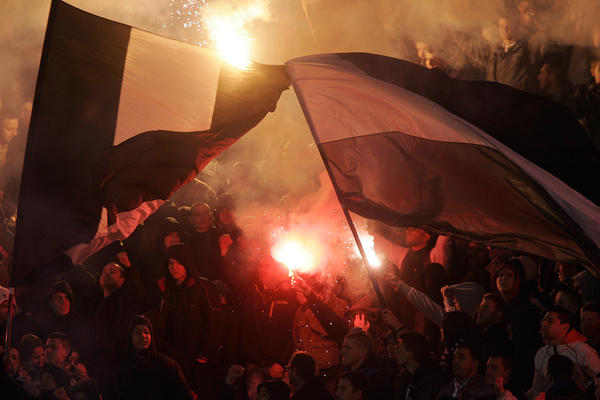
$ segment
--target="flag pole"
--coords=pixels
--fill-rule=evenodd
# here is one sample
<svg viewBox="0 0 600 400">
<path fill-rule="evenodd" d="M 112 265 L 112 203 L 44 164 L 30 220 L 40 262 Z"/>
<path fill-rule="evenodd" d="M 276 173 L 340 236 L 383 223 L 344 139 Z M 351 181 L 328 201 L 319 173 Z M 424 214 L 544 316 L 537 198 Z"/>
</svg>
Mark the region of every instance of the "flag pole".
<svg viewBox="0 0 600 400">
<path fill-rule="evenodd" d="M 329 163 L 326 158 L 320 142 L 317 135 L 312 119 L 305 106 L 305 104 L 301 96 L 297 96 L 299 102 L 301 106 L 313 137 L 333 186 L 337 197 L 352 233 L 355 241 L 358 248 L 364 265 L 377 297 L 382 308 L 387 308 L 387 304 L 385 300 L 380 287 L 373 274 L 372 269 L 369 265 L 368 260 L 355 226 L 349 212 L 342 199 L 338 185 L 334 177 Z M 292 84 L 295 91 L 300 91 L 294 85 L 293 81 Z"/>
<path fill-rule="evenodd" d="M 9 353 L 8 350 L 11 344 L 12 328 L 12 321 L 15 307 L 13 307 L 14 301 L 14 296 L 15 288 L 11 286 L 9 289 L 9 294 L 8 301 L 9 309 L 7 317 L 7 325 L 5 333 L 5 350 L 6 348 L 5 354 L 7 357 Z"/>
</svg>

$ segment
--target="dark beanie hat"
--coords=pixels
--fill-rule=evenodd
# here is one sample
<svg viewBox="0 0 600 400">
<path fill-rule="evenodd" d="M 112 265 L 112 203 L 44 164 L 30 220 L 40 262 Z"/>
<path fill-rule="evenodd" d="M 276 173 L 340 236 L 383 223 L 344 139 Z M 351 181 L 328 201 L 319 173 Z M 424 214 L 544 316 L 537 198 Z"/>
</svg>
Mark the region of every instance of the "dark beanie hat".
<svg viewBox="0 0 600 400">
<path fill-rule="evenodd" d="M 33 354 L 33 350 L 37 347 L 44 347 L 44 344 L 39 337 L 33 334 L 25 334 L 21 339 L 19 346 L 19 352 L 23 361 L 30 361 Z"/>
<path fill-rule="evenodd" d="M 168 249 L 166 255 L 168 259 L 172 258 L 176 260 L 185 267 L 188 273 L 195 271 L 195 267 L 194 262 L 192 255 L 191 248 L 187 244 L 181 243 L 172 246 Z"/>
<path fill-rule="evenodd" d="M 71 303 L 73 303 L 73 292 L 68 282 L 64 281 L 58 281 L 54 283 L 49 292 L 48 298 L 50 298 L 56 293 L 65 293 Z"/>
</svg>

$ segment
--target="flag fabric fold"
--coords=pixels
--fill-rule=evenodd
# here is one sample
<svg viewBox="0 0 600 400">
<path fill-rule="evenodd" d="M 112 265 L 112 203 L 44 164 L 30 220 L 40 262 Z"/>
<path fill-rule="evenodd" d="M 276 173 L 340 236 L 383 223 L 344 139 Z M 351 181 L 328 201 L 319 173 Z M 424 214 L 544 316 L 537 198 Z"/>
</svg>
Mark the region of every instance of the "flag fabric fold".
<svg viewBox="0 0 600 400">
<path fill-rule="evenodd" d="M 284 67 L 255 64 L 244 70 L 228 66 L 211 50 L 169 39 L 87 13 L 58 0 L 53 0 L 42 55 L 24 163 L 18 208 L 19 212 L 11 274 L 11 285 L 20 286 L 55 274 L 66 268 L 65 253 L 77 263 L 112 240 L 123 239 L 175 191 L 190 180 L 213 158 L 262 120 L 266 113 L 274 110 L 279 96 L 290 85 Z"/>
<path fill-rule="evenodd" d="M 394 226 L 422 226 L 443 234 L 457 235 L 477 242 L 524 251 L 558 260 L 574 260 L 588 265 L 600 265 L 600 189 L 596 183 L 600 169 L 600 157 L 576 120 L 563 105 L 492 82 L 472 82 L 453 79 L 438 70 L 429 70 L 402 60 L 364 53 L 310 55 L 289 61 L 285 65 L 342 205 L 356 214 Z"/>
</svg>

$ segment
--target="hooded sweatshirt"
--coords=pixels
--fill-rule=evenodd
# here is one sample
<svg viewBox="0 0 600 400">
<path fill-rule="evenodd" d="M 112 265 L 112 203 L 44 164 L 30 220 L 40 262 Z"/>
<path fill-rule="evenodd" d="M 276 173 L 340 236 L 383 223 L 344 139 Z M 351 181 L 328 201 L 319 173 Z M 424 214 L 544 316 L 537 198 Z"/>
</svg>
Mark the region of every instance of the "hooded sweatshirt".
<svg viewBox="0 0 600 400">
<path fill-rule="evenodd" d="M 552 355 L 557 354 L 564 355 L 573 362 L 575 371 L 574 376 L 575 381 L 579 387 L 585 390 L 593 380 L 593 377 L 600 372 L 600 360 L 595 350 L 585 343 L 586 338 L 580 333 L 572 328 L 565 337 L 562 344 L 556 345 L 552 345 L 548 344 L 539 349 L 535 357 L 535 373 L 532 386 L 529 392 L 533 398 L 537 397 L 540 393 L 545 392 L 548 388 L 545 381 L 545 373 L 548 361 Z"/>
</svg>

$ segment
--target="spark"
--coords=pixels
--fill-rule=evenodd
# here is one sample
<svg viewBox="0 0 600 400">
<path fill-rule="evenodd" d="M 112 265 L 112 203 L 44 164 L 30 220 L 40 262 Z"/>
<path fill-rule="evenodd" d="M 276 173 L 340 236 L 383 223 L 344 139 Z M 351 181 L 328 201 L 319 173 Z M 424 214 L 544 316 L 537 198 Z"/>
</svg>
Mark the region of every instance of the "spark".
<svg viewBox="0 0 600 400">
<path fill-rule="evenodd" d="M 381 266 L 381 262 L 376 253 L 374 249 L 374 237 L 364 232 L 359 232 L 359 237 L 366 255 L 368 264 L 372 267 L 377 268 Z M 357 246 L 356 246 L 355 251 L 360 258 L 360 253 Z"/>
</svg>

